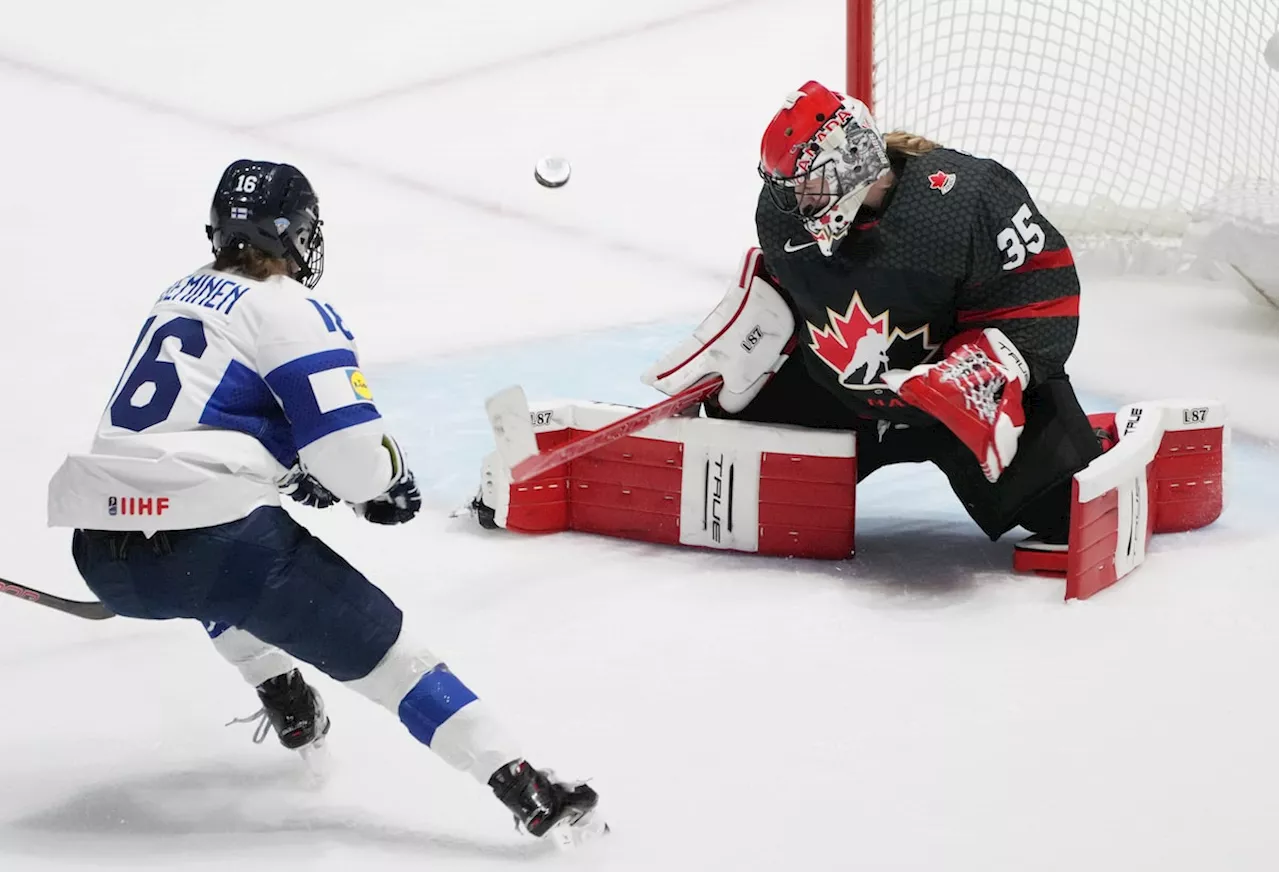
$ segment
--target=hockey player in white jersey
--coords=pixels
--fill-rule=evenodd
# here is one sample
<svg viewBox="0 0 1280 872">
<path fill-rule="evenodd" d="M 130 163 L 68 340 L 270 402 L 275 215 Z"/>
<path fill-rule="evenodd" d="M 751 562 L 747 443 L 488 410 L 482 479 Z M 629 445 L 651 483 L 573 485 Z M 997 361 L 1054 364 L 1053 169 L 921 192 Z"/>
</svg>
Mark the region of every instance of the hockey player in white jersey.
<svg viewBox="0 0 1280 872">
<path fill-rule="evenodd" d="M 319 694 L 304 681 L 292 658 L 311 664 L 394 712 L 417 740 L 491 788 L 524 830 L 536 836 L 597 831 L 595 791 L 585 785 L 560 782 L 528 764 L 479 699 L 434 654 L 401 633 L 402 613 L 388 596 L 290 517 L 280 506 L 280 493 L 321 509 L 343 501 L 370 523 L 399 524 L 414 518 L 422 502 L 398 442 L 387 432 L 359 366 L 354 336 L 334 307 L 313 292 L 322 274 L 324 246 L 317 198 L 307 178 L 292 165 L 242 160 L 229 165 L 218 184 L 207 229 L 215 260 L 165 289 L 149 313 L 100 421 L 89 453 L 69 456 L 49 484 L 49 524 L 74 528 L 72 555 L 89 588 L 116 614 L 145 619 L 195 618 L 205 623 L 214 645 L 257 688 L 266 716 L 287 748 L 305 748 L 322 739 L 330 727 Z"/>
</svg>

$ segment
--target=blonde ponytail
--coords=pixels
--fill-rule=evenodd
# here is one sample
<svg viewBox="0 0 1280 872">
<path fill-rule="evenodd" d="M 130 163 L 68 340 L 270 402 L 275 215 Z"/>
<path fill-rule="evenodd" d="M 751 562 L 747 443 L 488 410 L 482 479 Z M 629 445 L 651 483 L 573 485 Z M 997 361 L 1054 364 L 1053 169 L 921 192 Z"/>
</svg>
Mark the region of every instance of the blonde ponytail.
<svg viewBox="0 0 1280 872">
<path fill-rule="evenodd" d="M 908 133 L 904 131 L 891 131 L 885 135 L 885 144 L 890 157 L 897 155 L 919 156 L 942 146 L 937 143 L 917 134 Z"/>
</svg>

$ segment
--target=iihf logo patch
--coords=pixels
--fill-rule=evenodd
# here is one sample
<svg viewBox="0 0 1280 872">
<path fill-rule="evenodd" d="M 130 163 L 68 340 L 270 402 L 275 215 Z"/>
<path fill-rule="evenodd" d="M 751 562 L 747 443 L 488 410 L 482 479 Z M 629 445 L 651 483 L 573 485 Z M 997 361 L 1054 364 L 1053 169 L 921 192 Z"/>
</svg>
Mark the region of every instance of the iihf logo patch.
<svg viewBox="0 0 1280 872">
<path fill-rule="evenodd" d="M 109 496 L 107 500 L 107 515 L 114 517 L 120 515 L 137 515 L 160 516 L 170 509 L 170 499 L 166 497 L 121 497 Z"/>
<path fill-rule="evenodd" d="M 947 193 L 954 187 L 956 180 L 956 174 L 939 170 L 927 177 L 930 185 L 930 190 L 938 190 L 943 194 Z"/>
</svg>

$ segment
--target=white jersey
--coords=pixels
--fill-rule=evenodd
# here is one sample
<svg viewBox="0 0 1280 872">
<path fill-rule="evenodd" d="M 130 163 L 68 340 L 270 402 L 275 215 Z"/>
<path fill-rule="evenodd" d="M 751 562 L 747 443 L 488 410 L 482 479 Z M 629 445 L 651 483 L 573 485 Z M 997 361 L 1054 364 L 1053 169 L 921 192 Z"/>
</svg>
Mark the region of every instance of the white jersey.
<svg viewBox="0 0 1280 872">
<path fill-rule="evenodd" d="M 384 493 L 392 478 L 391 456 L 382 444 L 384 426 L 359 366 L 355 339 L 333 307 L 294 280 L 280 275 L 259 281 L 205 267 L 175 283 L 161 295 L 144 324 L 100 422 L 89 454 L 71 454 L 49 482 L 48 524 L 91 529 L 151 531 L 205 527 L 240 519 L 261 505 L 279 504 L 277 482 L 299 458 L 304 468 L 339 497 L 355 504 Z"/>
</svg>

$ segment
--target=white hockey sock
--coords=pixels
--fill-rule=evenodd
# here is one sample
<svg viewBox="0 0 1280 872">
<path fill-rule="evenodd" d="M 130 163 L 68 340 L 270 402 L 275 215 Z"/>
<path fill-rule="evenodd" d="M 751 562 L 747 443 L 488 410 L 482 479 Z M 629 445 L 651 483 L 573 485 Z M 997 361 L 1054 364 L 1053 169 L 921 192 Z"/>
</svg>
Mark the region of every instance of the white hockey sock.
<svg viewBox="0 0 1280 872">
<path fill-rule="evenodd" d="M 255 687 L 271 678 L 290 672 L 294 667 L 294 661 L 288 654 L 245 631 L 235 627 L 229 627 L 211 639 L 215 650 L 240 671 L 245 680 Z"/>
<path fill-rule="evenodd" d="M 499 766 L 521 757 L 517 746 L 480 700 L 430 651 L 406 641 L 404 632 L 370 674 L 345 684 L 397 715 L 411 733 L 450 765 L 471 775 L 484 785 Z"/>
</svg>

